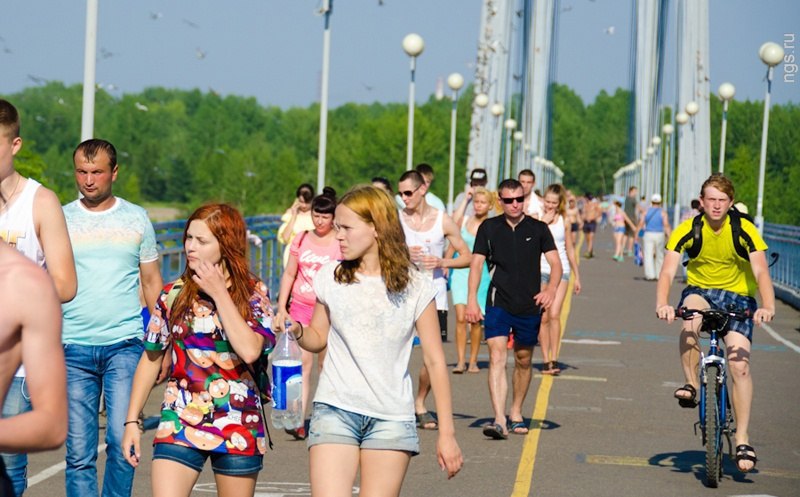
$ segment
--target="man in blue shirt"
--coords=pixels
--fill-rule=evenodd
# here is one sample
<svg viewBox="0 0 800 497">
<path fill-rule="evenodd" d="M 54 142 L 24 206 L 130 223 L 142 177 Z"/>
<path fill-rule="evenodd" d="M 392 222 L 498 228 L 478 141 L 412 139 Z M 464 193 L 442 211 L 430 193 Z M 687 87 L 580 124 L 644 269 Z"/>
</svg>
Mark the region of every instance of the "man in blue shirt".
<svg viewBox="0 0 800 497">
<path fill-rule="evenodd" d="M 63 306 L 63 340 L 68 382 L 69 425 L 66 447 L 66 496 L 71 497 L 98 496 L 96 461 L 99 430 L 97 416 L 102 390 L 107 414 L 106 441 L 107 460 L 104 475 L 103 496 L 131 496 L 133 469 L 123 458 L 121 443 L 134 373 L 143 351 L 143 327 L 138 290 L 140 281 L 147 306 L 152 309 L 163 285 L 159 269 L 154 229 L 144 209 L 113 195 L 112 188 L 118 173 L 115 147 L 105 140 L 91 139 L 79 144 L 73 155 L 75 179 L 82 198 L 63 207 L 74 254 L 78 280 L 78 290 L 75 298 Z"/>
</svg>

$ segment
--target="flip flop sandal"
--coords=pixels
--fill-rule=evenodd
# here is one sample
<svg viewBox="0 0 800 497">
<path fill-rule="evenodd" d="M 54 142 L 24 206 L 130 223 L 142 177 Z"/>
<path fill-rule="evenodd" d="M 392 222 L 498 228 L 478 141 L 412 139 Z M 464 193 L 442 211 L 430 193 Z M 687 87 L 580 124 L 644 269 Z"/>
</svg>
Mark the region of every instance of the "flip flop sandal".
<svg viewBox="0 0 800 497">
<path fill-rule="evenodd" d="M 696 389 L 690 384 L 686 384 L 678 389 L 673 394 L 676 399 L 678 399 L 679 405 L 684 408 L 695 408 L 698 404 L 696 399 L 697 393 Z M 682 397 L 677 394 L 682 391 L 686 391 L 690 393 L 692 397 Z"/>
<path fill-rule="evenodd" d="M 506 440 L 508 436 L 503 430 L 503 428 L 500 424 L 495 423 L 484 426 L 483 431 L 483 435 L 492 439 L 497 440 Z"/>
<path fill-rule="evenodd" d="M 518 435 L 528 435 L 529 430 L 524 421 L 525 420 L 515 421 L 510 419 L 509 432 Z M 517 431 L 519 430 L 525 430 L 523 431 Z"/>
<path fill-rule="evenodd" d="M 735 460 L 737 467 L 741 472 L 746 473 L 753 471 L 758 460 L 754 449 L 752 446 L 745 444 L 741 444 L 736 446 Z M 742 470 L 739 465 L 739 462 L 744 460 L 745 461 L 753 461 L 753 467 L 747 470 Z"/>
<path fill-rule="evenodd" d="M 467 366 L 465 365 L 461 367 L 455 367 L 452 371 L 453 374 L 462 374 L 466 372 L 467 370 Z"/>
<path fill-rule="evenodd" d="M 416 423 L 418 428 L 426 430 L 438 430 L 438 423 L 437 421 L 430 412 L 427 411 L 423 413 L 415 413 Z"/>
</svg>

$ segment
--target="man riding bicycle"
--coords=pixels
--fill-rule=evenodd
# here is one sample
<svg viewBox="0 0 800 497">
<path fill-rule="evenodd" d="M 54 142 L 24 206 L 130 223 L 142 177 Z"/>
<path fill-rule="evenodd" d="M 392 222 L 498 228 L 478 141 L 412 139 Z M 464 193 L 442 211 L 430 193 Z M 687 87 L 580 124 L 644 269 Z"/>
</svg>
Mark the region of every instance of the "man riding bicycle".
<svg viewBox="0 0 800 497">
<path fill-rule="evenodd" d="M 753 385 L 749 367 L 753 325 L 771 321 L 775 313 L 775 297 L 766 257 L 767 246 L 754 224 L 736 211 L 731 211 L 734 201 L 734 187 L 731 181 L 721 174 L 713 174 L 702 185 L 700 196 L 702 213 L 681 223 L 673 232 L 666 246 L 667 250 L 657 286 L 656 311 L 658 318 L 671 323 L 675 318 L 675 309 L 668 304 L 669 290 L 684 251 L 690 256 L 687 267 L 688 285 L 683 291 L 678 307 L 696 309 L 749 310 L 752 320 L 744 321 L 730 320 L 725 338 L 729 370 L 733 380 L 733 406 L 736 423 L 736 465 L 741 472 L 748 472 L 754 469 L 757 459 L 754 449 L 749 445 L 748 429 L 753 390 Z M 693 407 L 697 405 L 699 346 L 698 333 L 702 319 L 698 313 L 693 319 L 684 321 L 680 337 L 679 347 L 686 384 L 675 391 L 674 395 L 682 407 Z M 759 308 L 754 297 L 757 290 L 762 300 Z"/>
</svg>

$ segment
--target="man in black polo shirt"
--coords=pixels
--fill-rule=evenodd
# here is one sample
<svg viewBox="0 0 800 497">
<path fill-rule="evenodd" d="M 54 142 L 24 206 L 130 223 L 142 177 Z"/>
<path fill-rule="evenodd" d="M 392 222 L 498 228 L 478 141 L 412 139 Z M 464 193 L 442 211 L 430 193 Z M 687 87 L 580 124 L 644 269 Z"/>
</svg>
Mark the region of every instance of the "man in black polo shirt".
<svg viewBox="0 0 800 497">
<path fill-rule="evenodd" d="M 542 309 L 547 309 L 554 300 L 557 286 L 561 278 L 562 267 L 553 238 L 546 224 L 525 215 L 523 186 L 516 180 L 508 179 L 500 183 L 498 190 L 504 215 L 486 220 L 479 226 L 473 251 L 468 282 L 469 289 L 466 316 L 467 322 L 478 322 L 483 318 L 477 300 L 483 262 L 488 262 L 491 279 L 486 305 L 485 332 L 490 354 L 489 369 L 489 391 L 495 418 L 494 422 L 484 427 L 483 434 L 494 439 L 506 439 L 509 430 L 516 434 L 527 434 L 528 428 L 523 421 L 522 408 L 531 380 L 531 361 L 534 347 L 537 341 Z M 513 394 L 507 429 L 505 410 L 508 389 L 506 373 L 508 335 L 513 329 L 515 363 L 512 381 Z M 543 254 L 551 268 L 550 282 L 543 291 L 541 287 L 540 259 Z"/>
</svg>

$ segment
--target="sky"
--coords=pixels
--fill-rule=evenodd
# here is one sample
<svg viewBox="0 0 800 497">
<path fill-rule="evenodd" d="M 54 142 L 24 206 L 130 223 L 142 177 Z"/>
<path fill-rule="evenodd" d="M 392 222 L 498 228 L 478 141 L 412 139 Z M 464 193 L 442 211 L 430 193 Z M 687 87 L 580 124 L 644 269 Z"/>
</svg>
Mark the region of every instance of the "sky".
<svg viewBox="0 0 800 497">
<path fill-rule="evenodd" d="M 321 0 L 100 0 L 96 81 L 116 97 L 152 86 L 210 91 L 256 98 L 261 104 L 283 107 L 306 106 L 319 100 L 322 53 L 323 17 L 315 15 Z M 453 72 L 461 72 L 469 84 L 473 78 L 482 0 L 334 0 L 331 29 L 330 107 L 350 102 L 407 102 L 410 63 L 401 46 L 402 38 L 411 31 L 422 35 L 426 45 L 417 62 L 417 101 L 424 101 L 435 92 L 437 82 Z M 86 2 L 82 0 L 26 0 L 4 2 L 0 25 L 0 94 L 7 95 L 52 79 L 72 85 L 83 81 Z M 763 100 L 766 68 L 758 57 L 758 49 L 765 40 L 787 45 L 786 52 L 799 59 L 800 0 L 710 0 L 710 63 L 712 91 L 727 80 L 736 86 L 736 99 Z M 610 93 L 628 87 L 631 0 L 561 0 L 557 69 L 557 80 L 573 88 L 589 104 L 602 89 Z M 772 103 L 800 103 L 800 83 L 783 81 L 789 67 L 783 63 L 776 70 L 772 93 Z M 667 44 L 664 95 L 674 95 L 674 71 L 673 44 Z M 674 19 L 670 19 L 670 34 L 674 33 Z"/>
</svg>

